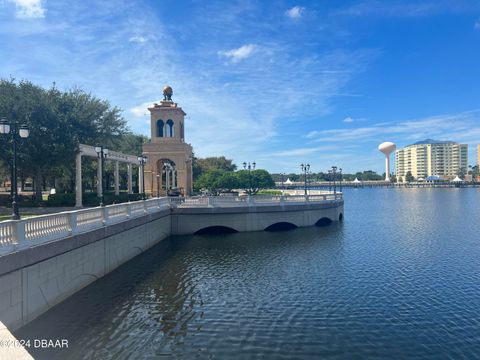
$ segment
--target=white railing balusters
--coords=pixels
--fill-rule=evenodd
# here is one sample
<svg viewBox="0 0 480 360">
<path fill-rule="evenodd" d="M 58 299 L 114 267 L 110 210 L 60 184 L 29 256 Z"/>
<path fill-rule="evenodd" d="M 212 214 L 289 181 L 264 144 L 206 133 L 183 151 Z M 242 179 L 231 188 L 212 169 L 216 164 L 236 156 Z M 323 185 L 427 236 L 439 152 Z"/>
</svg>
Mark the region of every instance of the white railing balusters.
<svg viewBox="0 0 480 360">
<path fill-rule="evenodd" d="M 126 203 L 59 213 L 40 216 L 21 220 L 0 222 L 0 255 L 28 247 L 38 243 L 60 239 L 76 233 L 87 231 L 142 215 L 176 207 L 220 207 L 243 206 L 265 206 L 277 204 L 283 206 L 293 203 L 331 203 L 343 198 L 343 193 L 330 194 L 308 195 L 277 195 L 271 196 L 265 195 L 249 196 L 208 196 L 183 198 L 179 197 L 165 197 Z"/>
</svg>

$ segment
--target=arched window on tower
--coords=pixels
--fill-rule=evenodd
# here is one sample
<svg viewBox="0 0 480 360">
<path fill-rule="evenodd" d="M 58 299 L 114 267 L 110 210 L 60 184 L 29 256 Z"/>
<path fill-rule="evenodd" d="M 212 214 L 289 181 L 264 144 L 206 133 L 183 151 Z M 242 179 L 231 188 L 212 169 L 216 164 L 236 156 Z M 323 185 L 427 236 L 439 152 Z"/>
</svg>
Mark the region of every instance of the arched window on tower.
<svg viewBox="0 0 480 360">
<path fill-rule="evenodd" d="M 166 123 L 167 127 L 166 129 L 167 133 L 167 137 L 174 137 L 174 124 L 173 120 L 169 119 Z"/>
<path fill-rule="evenodd" d="M 164 137 L 164 124 L 163 120 L 159 119 L 156 123 L 157 125 L 157 137 Z"/>
</svg>

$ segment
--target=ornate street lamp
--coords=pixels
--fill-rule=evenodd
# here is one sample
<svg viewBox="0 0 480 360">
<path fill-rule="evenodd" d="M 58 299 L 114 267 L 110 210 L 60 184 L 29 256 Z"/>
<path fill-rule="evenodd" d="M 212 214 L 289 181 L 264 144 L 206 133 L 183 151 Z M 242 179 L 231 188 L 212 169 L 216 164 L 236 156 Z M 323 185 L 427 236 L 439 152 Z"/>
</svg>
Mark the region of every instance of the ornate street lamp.
<svg viewBox="0 0 480 360">
<path fill-rule="evenodd" d="M 104 201 L 104 191 L 106 187 L 105 184 L 105 175 L 104 177 L 105 169 L 105 163 L 104 159 L 106 159 L 108 155 L 109 151 L 109 150 L 101 145 L 95 147 L 95 152 L 96 152 L 99 159 L 100 159 L 100 163 L 101 175 L 99 180 L 100 184 L 100 206 L 105 206 Z"/>
<path fill-rule="evenodd" d="M 308 164 L 303 164 L 303 162 L 300 166 L 303 173 L 304 171 L 304 188 L 305 196 L 307 196 L 307 175 L 310 169 L 310 165 Z"/>
<path fill-rule="evenodd" d="M 283 173 L 280 173 L 281 179 L 281 187 L 283 191 L 284 189 L 284 176 L 287 174 Z"/>
<path fill-rule="evenodd" d="M 16 120 L 11 123 L 4 118 L 0 118 L 0 134 L 7 135 L 11 133 L 12 139 L 13 156 L 12 169 L 11 179 L 12 199 L 12 214 L 11 216 L 12 220 L 19 220 L 20 218 L 18 203 L 17 174 L 17 137 L 23 138 L 27 138 L 29 135 L 29 128 L 25 125 L 21 125 L 19 129 Z"/>
<path fill-rule="evenodd" d="M 343 181 L 342 168 L 339 168 L 340 185 L 340 192 L 342 192 Z"/>
<path fill-rule="evenodd" d="M 248 164 L 245 162 L 243 162 L 243 164 L 244 170 L 248 170 L 249 178 L 249 188 L 247 191 L 248 195 L 252 194 L 253 190 L 251 172 L 251 170 L 255 170 L 256 164 L 257 163 L 253 162 L 252 165 L 249 161 Z"/>
<path fill-rule="evenodd" d="M 145 179 L 144 168 L 147 161 L 147 157 L 145 155 L 141 155 L 137 157 L 137 159 L 140 163 L 141 170 L 142 176 L 142 200 L 144 200 L 146 199 L 145 192 Z"/>
<path fill-rule="evenodd" d="M 332 171 L 331 169 L 333 176 L 333 180 L 334 194 L 336 194 L 336 172 L 338 168 L 336 167 L 338 166 L 332 166 Z"/>
</svg>

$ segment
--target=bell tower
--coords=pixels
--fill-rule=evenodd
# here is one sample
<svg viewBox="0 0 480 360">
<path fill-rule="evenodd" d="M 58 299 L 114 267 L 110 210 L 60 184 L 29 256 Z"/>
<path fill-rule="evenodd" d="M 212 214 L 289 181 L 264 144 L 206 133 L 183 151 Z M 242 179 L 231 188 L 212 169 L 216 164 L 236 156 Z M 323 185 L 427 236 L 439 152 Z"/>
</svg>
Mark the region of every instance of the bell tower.
<svg viewBox="0 0 480 360">
<path fill-rule="evenodd" d="M 159 104 L 155 103 L 152 107 L 148 108 L 151 119 L 151 142 L 143 144 L 143 153 L 147 158 L 147 162 L 145 165 L 145 192 L 157 196 L 163 196 L 178 193 L 186 196 L 192 194 L 192 148 L 190 144 L 185 143 L 185 117 L 186 113 L 176 103 L 172 102 L 173 89 L 168 85 L 163 88 L 163 99 Z"/>
</svg>

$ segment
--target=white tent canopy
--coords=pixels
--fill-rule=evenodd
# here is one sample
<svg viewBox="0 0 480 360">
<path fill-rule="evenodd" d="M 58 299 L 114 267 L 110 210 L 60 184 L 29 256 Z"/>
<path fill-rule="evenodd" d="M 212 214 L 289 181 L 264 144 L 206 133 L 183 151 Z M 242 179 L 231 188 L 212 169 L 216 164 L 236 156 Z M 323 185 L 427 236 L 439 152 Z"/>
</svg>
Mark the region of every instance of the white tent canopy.
<svg viewBox="0 0 480 360">
<path fill-rule="evenodd" d="M 353 181 L 353 183 L 356 183 L 357 184 L 362 182 L 357 179 L 359 178 L 355 178 Z"/>
<path fill-rule="evenodd" d="M 293 183 L 288 177 L 284 184 L 292 184 Z"/>
<path fill-rule="evenodd" d="M 451 181 L 454 182 L 463 182 L 463 180 L 462 179 L 458 177 L 458 175 Z"/>
</svg>

